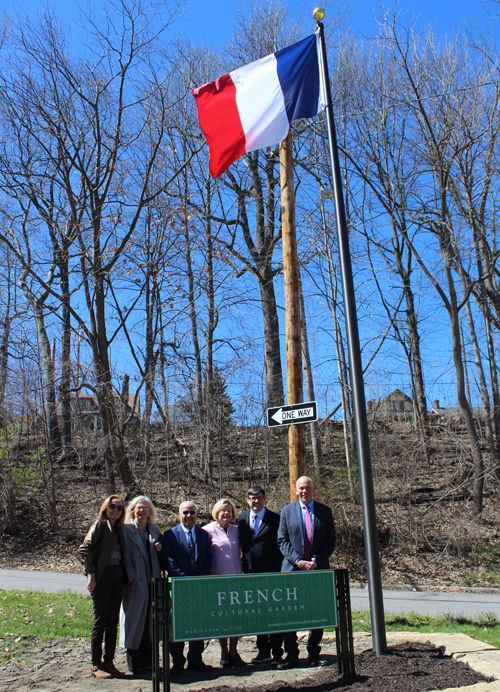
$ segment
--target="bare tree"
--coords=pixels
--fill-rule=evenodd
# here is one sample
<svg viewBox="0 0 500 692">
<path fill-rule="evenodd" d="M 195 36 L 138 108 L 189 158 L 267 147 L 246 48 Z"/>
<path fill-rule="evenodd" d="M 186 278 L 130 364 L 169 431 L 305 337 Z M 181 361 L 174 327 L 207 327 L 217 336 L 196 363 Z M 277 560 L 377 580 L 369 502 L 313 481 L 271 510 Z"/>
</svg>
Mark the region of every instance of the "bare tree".
<svg viewBox="0 0 500 692">
<path fill-rule="evenodd" d="M 120 430 L 110 362 L 110 347 L 115 335 L 110 335 L 107 296 L 113 273 L 151 203 L 170 183 L 163 177 L 155 177 L 166 130 L 168 103 L 167 74 L 159 70 L 161 47 L 159 39 L 176 12 L 164 5 L 148 6 L 138 2 L 119 1 L 108 4 L 108 12 L 98 21 L 89 16 L 83 18 L 88 44 L 83 55 L 72 59 L 68 38 L 59 28 L 50 13 L 21 22 L 13 29 L 14 52 L 4 60 L 2 76 L 2 102 L 11 104 L 11 119 L 20 135 L 16 140 L 11 138 L 5 151 L 21 156 L 22 141 L 34 141 L 39 157 L 27 158 L 6 187 L 6 193 L 14 185 L 19 199 L 24 188 L 35 187 L 33 194 L 47 201 L 45 190 L 38 190 L 33 184 L 47 168 L 54 182 L 59 213 L 65 211 L 68 220 L 65 228 L 71 228 L 71 291 L 83 291 L 86 314 L 65 303 L 89 345 L 94 365 L 104 435 L 109 442 L 105 454 L 110 491 L 114 486 L 113 469 L 114 463 L 128 492 L 137 486 L 128 461 L 126 447 Z M 28 273 L 56 300 L 63 302 L 63 296 L 32 267 Z M 69 247 L 56 249 L 64 255 Z"/>
</svg>

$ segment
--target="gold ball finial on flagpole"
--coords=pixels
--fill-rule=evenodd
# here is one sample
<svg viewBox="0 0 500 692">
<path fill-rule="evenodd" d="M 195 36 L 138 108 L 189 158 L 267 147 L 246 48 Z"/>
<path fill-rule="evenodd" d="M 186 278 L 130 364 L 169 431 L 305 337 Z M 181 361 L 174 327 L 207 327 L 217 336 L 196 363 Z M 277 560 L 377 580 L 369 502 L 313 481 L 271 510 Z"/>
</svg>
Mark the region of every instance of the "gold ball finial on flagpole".
<svg viewBox="0 0 500 692">
<path fill-rule="evenodd" d="M 325 10 L 320 7 L 316 7 L 313 12 L 313 16 L 316 21 L 322 21 L 325 15 Z"/>
</svg>

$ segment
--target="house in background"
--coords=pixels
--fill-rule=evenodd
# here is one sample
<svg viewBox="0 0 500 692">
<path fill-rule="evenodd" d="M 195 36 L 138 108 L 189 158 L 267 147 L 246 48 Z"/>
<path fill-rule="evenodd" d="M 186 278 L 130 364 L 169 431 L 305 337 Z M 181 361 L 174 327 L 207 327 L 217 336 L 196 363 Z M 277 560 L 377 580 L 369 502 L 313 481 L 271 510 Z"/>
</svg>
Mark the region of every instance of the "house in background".
<svg viewBox="0 0 500 692">
<path fill-rule="evenodd" d="M 76 413 L 78 418 L 86 429 L 93 430 L 98 430 L 101 425 L 101 420 L 98 400 L 95 394 L 80 389 L 78 392 L 70 394 L 70 404 L 72 411 Z M 128 401 L 124 403 L 121 396 L 117 391 L 113 391 L 113 396 L 119 412 L 122 412 L 127 418 L 131 413 L 134 421 L 140 422 L 140 411 L 139 400 L 135 401 L 135 397 L 132 393 L 128 395 Z M 58 405 L 58 413 L 60 413 L 60 405 Z"/>
<path fill-rule="evenodd" d="M 192 395 L 189 394 L 180 398 L 174 403 L 169 405 L 167 409 L 169 419 L 174 427 L 179 426 L 191 426 L 196 419 L 196 405 Z"/>
<path fill-rule="evenodd" d="M 439 400 L 435 400 L 429 412 L 434 416 L 445 419 L 458 420 L 462 419 L 463 417 L 460 407 L 441 407 Z M 485 412 L 484 407 L 472 407 L 473 416 L 480 418 L 485 418 Z"/>
<path fill-rule="evenodd" d="M 368 400 L 367 405 L 368 412 L 367 414 L 368 420 L 387 418 L 412 418 L 414 410 L 412 399 L 398 389 L 396 389 L 388 395 L 377 402 L 372 399 Z"/>
</svg>

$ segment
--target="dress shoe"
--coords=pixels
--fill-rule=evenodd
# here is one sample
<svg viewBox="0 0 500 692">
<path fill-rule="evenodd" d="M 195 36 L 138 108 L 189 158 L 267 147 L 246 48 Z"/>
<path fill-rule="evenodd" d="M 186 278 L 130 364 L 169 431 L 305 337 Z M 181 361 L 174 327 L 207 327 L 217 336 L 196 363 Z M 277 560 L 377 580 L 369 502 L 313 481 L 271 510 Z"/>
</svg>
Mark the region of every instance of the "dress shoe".
<svg viewBox="0 0 500 692">
<path fill-rule="evenodd" d="M 194 662 L 188 663 L 188 667 L 187 665 L 188 670 L 199 672 L 203 672 L 210 671 L 212 670 L 212 666 L 201 661 L 199 662 Z"/>
<path fill-rule="evenodd" d="M 317 658 L 313 658 L 309 657 L 309 666 L 312 667 L 324 667 L 329 665 L 328 661 L 324 659 Z"/>
<path fill-rule="evenodd" d="M 104 669 L 114 678 L 118 679 L 122 679 L 126 678 L 126 674 L 118 670 L 114 665 L 113 661 L 109 661 L 111 662 L 105 662 L 104 665 Z"/>
<path fill-rule="evenodd" d="M 271 666 L 276 667 L 280 665 L 280 664 L 284 662 L 281 656 L 279 657 L 273 657 L 271 662 Z"/>
<path fill-rule="evenodd" d="M 109 679 L 112 677 L 111 674 L 104 669 L 104 666 L 101 662 L 100 664 L 94 665 L 91 666 L 91 673 L 94 677 L 102 679 Z"/>
<path fill-rule="evenodd" d="M 259 652 L 259 654 L 253 658 L 251 659 L 251 663 L 255 664 L 268 663 L 272 662 L 273 659 L 272 659 L 271 655 L 264 652 Z"/>
<path fill-rule="evenodd" d="M 298 663 L 298 659 L 297 657 L 293 657 L 287 656 L 284 661 L 278 664 L 277 667 L 278 670 L 286 670 L 291 669 L 297 667 Z"/>
<path fill-rule="evenodd" d="M 175 664 L 171 667 L 170 672 L 173 675 L 179 675 L 183 673 L 184 671 L 184 667 L 180 665 Z"/>
</svg>

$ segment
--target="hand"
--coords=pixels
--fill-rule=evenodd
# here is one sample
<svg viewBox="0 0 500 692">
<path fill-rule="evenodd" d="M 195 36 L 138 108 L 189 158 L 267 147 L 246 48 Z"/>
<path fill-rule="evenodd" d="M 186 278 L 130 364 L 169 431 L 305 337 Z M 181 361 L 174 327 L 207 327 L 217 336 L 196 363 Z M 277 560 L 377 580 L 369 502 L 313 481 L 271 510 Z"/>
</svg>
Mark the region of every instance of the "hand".
<svg viewBox="0 0 500 692">
<path fill-rule="evenodd" d="M 162 543 L 158 541 L 156 541 L 154 545 L 155 548 L 157 552 L 160 552 L 162 549 Z"/>
<path fill-rule="evenodd" d="M 95 573 L 92 573 L 88 575 L 87 584 L 87 588 L 89 592 L 92 592 L 95 588 L 96 584 L 95 577 Z"/>
<path fill-rule="evenodd" d="M 314 570 L 316 566 L 314 562 L 313 561 L 299 560 L 297 563 L 297 567 L 301 570 Z"/>
</svg>

